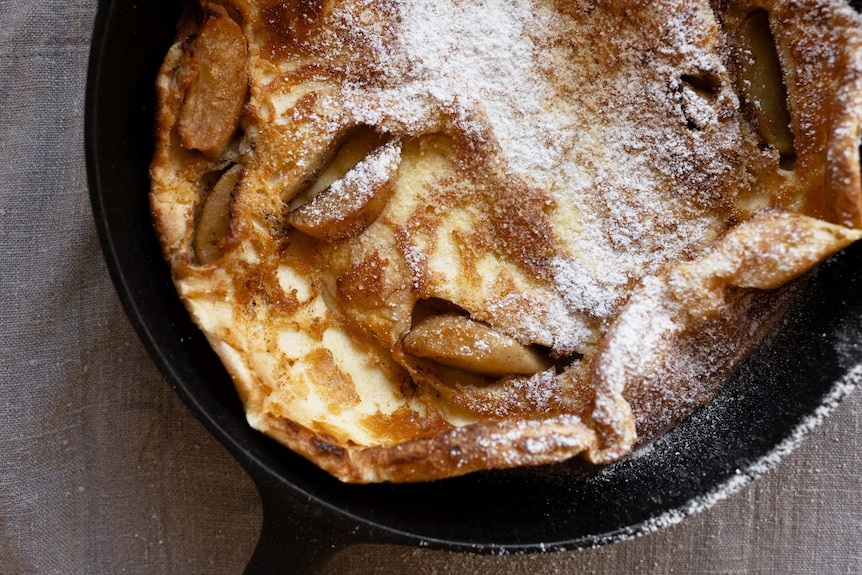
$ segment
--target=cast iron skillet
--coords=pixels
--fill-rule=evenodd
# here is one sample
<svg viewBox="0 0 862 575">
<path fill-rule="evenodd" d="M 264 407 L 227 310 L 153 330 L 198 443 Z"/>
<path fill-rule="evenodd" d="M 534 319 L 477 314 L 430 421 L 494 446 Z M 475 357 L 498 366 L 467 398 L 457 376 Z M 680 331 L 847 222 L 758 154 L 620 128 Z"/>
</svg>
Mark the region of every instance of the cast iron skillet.
<svg viewBox="0 0 862 575">
<path fill-rule="evenodd" d="M 247 570 L 248 574 L 282 573 L 291 566 L 299 573 L 317 573 L 334 553 L 347 545 L 364 542 L 416 545 L 459 551 L 514 553 L 580 548 L 628 538 L 679 520 L 739 488 L 771 465 L 855 384 L 862 359 L 862 245 L 855 245 L 823 266 L 770 341 L 751 358 L 715 400 L 638 454 L 599 470 L 577 462 L 532 469 L 484 473 L 426 484 L 353 486 L 341 484 L 311 464 L 249 428 L 229 378 L 179 302 L 151 226 L 148 205 L 148 164 L 152 149 L 153 88 L 156 71 L 171 42 L 180 11 L 181 0 L 101 0 L 91 50 L 85 119 L 88 172 L 92 206 L 108 267 L 130 320 L 167 380 L 193 412 L 247 470 L 259 488 L 264 510 L 262 535 Z"/>
</svg>

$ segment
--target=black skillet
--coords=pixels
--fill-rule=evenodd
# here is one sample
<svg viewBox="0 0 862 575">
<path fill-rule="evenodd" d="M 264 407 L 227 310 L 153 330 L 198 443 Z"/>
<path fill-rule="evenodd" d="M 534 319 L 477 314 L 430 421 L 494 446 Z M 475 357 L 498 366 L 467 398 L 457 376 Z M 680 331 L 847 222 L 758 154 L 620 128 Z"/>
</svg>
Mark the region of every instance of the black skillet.
<svg viewBox="0 0 862 575">
<path fill-rule="evenodd" d="M 734 491 L 777 461 L 800 437 L 854 385 L 862 359 L 862 245 L 856 245 L 821 267 L 772 339 L 751 358 L 714 401 L 635 456 L 599 470 L 575 462 L 534 469 L 484 473 L 426 484 L 354 486 L 341 484 L 311 464 L 249 428 L 229 378 L 177 298 L 150 223 L 148 207 L 148 165 L 152 148 L 153 88 L 156 71 L 171 42 L 180 10 L 180 0 L 100 1 L 93 37 L 86 102 L 86 149 L 92 205 L 108 267 L 130 320 L 167 380 L 192 411 L 244 466 L 259 488 L 264 510 L 262 534 L 246 573 L 317 573 L 334 553 L 350 544 L 366 542 L 413 545 L 485 553 L 516 553 L 579 548 L 616 541 L 672 523 Z"/>
</svg>

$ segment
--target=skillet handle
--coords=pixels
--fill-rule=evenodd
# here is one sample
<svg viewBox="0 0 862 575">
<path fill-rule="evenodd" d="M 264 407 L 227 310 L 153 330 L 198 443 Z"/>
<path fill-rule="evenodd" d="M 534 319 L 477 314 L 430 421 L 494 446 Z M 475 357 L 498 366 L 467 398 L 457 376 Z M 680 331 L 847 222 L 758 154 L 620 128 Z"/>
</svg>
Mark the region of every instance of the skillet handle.
<svg viewBox="0 0 862 575">
<path fill-rule="evenodd" d="M 252 477 L 257 485 L 262 502 L 263 520 L 261 535 L 243 575 L 314 575 L 322 573 L 330 559 L 344 548 L 367 540 L 367 530 L 356 524 L 346 516 L 307 498 L 293 489 L 261 474 L 252 473 Z"/>
</svg>

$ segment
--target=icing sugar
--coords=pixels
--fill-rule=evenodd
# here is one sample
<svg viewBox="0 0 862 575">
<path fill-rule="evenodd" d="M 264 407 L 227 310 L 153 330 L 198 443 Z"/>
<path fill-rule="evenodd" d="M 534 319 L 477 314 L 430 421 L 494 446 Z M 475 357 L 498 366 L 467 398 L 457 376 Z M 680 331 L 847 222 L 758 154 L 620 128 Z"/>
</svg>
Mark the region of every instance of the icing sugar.
<svg viewBox="0 0 862 575">
<path fill-rule="evenodd" d="M 579 342 L 565 341 L 566 350 L 576 348 L 589 336 L 581 317 L 608 318 L 618 311 L 634 281 L 712 241 L 724 222 L 713 210 L 721 203 L 716 184 L 730 174 L 727 156 L 742 149 L 736 123 L 720 120 L 739 104 L 728 85 L 717 86 L 713 95 L 703 95 L 686 82 L 686 77 L 726 77 L 717 25 L 708 6 L 671 0 L 629 16 L 614 15 L 607 7 L 601 17 L 593 17 L 586 3 L 573 3 L 567 11 L 538 0 L 435 1 L 430 0 L 388 1 L 364 1 L 333 15 L 343 29 L 341 37 L 362 38 L 354 66 L 359 70 L 337 96 L 339 109 L 361 122 L 416 134 L 440 131 L 448 123 L 478 141 L 493 142 L 482 154 L 496 148 L 503 159 L 506 171 L 554 199 L 548 212 L 558 245 L 558 255 L 545 262 L 561 299 L 546 306 L 564 306 L 570 311 L 559 316 L 552 339 L 566 341 L 565 332 L 578 334 Z M 611 55 L 594 56 L 597 39 L 609 43 Z M 614 58 L 621 60 L 619 70 L 609 69 Z M 377 19 L 364 17 L 365 9 L 376 13 Z M 640 66 L 628 60 L 637 58 L 649 60 Z"/>
<path fill-rule="evenodd" d="M 413 131 L 429 130 L 442 111 L 451 116 L 462 129 L 481 135 L 488 123 L 513 171 L 542 177 L 557 160 L 558 151 L 548 144 L 560 139 L 552 133 L 560 130 L 560 121 L 548 117 L 542 94 L 543 83 L 536 65 L 538 47 L 527 32 L 549 28 L 551 14 L 528 0 L 489 0 L 482 2 L 415 0 L 406 2 L 376 4 L 377 8 L 395 23 L 393 43 L 384 47 L 372 45 L 373 68 L 380 71 L 381 84 L 368 99 L 368 85 L 357 85 L 353 88 L 365 98 L 347 96 L 348 106 L 355 118 L 375 124 L 397 123 Z M 349 27 L 358 24 L 362 19 L 341 15 L 342 25 Z"/>
</svg>

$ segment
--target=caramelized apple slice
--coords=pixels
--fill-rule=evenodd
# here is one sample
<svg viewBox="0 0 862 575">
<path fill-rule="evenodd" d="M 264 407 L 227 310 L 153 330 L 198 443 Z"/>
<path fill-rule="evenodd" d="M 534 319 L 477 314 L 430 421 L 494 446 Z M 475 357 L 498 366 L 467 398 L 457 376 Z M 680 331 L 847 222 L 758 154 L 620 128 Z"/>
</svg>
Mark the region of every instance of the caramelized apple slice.
<svg viewBox="0 0 862 575">
<path fill-rule="evenodd" d="M 785 162 L 795 156 L 794 145 L 794 135 L 790 128 L 791 119 L 787 107 L 787 94 L 780 61 L 766 11 L 759 9 L 750 13 L 743 21 L 738 31 L 738 40 L 741 49 L 738 56 L 739 64 L 740 87 L 744 97 L 754 106 L 759 132 L 764 141 L 778 150 Z"/>
<path fill-rule="evenodd" d="M 393 178 L 399 166 L 401 149 L 400 141 L 392 140 L 380 146 L 381 137 L 368 128 L 358 133 L 342 146 L 311 187 L 293 201 L 294 208 L 288 215 L 288 223 L 307 234 L 329 242 L 353 236 L 375 221 L 385 207 L 394 189 Z"/>
<path fill-rule="evenodd" d="M 242 31 L 221 6 L 208 4 L 206 19 L 189 47 L 184 65 L 190 77 L 178 118 L 178 131 L 181 143 L 187 149 L 198 150 L 210 157 L 219 157 L 224 151 L 236 130 L 247 94 L 247 47 Z"/>
<path fill-rule="evenodd" d="M 551 364 L 543 355 L 488 326 L 460 315 L 446 314 L 427 317 L 414 326 L 402 341 L 406 352 L 412 355 L 429 359 L 445 365 L 490 376 L 517 375 L 531 375 L 549 368 Z"/>
<path fill-rule="evenodd" d="M 241 175 L 243 169 L 241 165 L 235 165 L 223 174 L 213 188 L 203 205 L 194 240 L 194 249 L 199 263 L 206 264 L 219 258 L 223 255 L 222 240 L 227 237 L 230 224 L 230 206 L 232 193 Z"/>
</svg>

